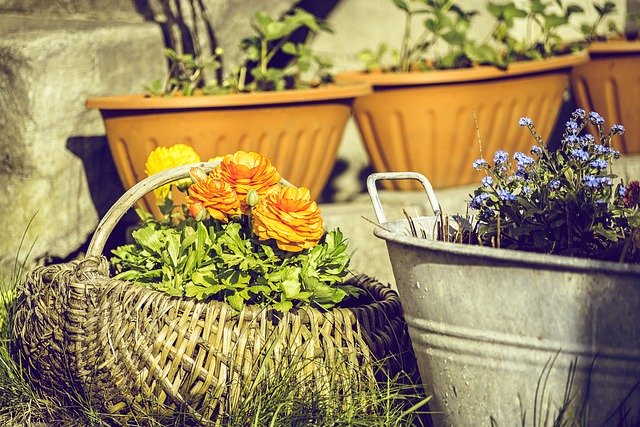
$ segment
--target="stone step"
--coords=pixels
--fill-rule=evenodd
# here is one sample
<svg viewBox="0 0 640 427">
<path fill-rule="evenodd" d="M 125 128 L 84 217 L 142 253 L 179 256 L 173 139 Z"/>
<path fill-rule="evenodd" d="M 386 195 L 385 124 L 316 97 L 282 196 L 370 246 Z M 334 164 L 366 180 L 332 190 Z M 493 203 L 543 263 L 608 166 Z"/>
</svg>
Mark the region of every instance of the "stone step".
<svg viewBox="0 0 640 427">
<path fill-rule="evenodd" d="M 85 109 L 85 101 L 89 96 L 140 91 L 153 78 L 163 78 L 165 71 L 161 34 L 157 25 L 146 23 L 122 23 L 90 21 L 71 19 L 48 19 L 0 14 L 0 185 L 4 191 L 0 203 L 0 258 L 14 258 L 26 229 L 26 244 L 36 241 L 30 256 L 36 258 L 46 255 L 64 257 L 77 249 L 95 229 L 99 214 L 94 203 L 95 197 L 114 201 L 122 190 L 103 136 L 104 129 L 98 112 Z M 90 190 L 89 181 L 98 186 Z"/>
</svg>

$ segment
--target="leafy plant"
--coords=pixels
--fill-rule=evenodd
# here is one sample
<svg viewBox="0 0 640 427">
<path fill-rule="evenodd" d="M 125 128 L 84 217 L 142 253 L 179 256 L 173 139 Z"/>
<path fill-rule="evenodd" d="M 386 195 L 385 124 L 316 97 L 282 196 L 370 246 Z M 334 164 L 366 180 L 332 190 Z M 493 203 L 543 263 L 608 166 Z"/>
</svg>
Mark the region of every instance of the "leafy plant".
<svg viewBox="0 0 640 427">
<path fill-rule="evenodd" d="M 614 2 L 607 1 L 602 4 L 595 3 L 592 5 L 596 13 L 596 19 L 590 23 L 584 23 L 580 26 L 587 42 L 592 42 L 605 40 L 609 38 L 619 36 L 620 32 L 615 22 L 612 19 L 607 21 L 604 19 L 616 13 L 616 6 Z M 606 28 L 602 29 L 603 23 Z"/>
<path fill-rule="evenodd" d="M 150 214 L 138 211 L 144 225 L 132 233 L 135 243 L 115 248 L 111 261 L 117 274 L 116 278 L 148 286 L 175 296 L 193 297 L 199 300 L 212 298 L 227 302 L 238 311 L 246 304 L 267 305 L 284 312 L 303 304 L 329 309 L 349 296 L 357 296 L 359 289 L 343 284 L 350 259 L 345 239 L 339 228 L 324 234 L 317 204 L 309 199 L 308 189 L 283 188 L 278 184 L 280 177 L 268 160 L 255 153 L 238 152 L 224 157 L 219 166 L 207 175 L 201 168 L 192 171 L 193 183 L 188 189 L 187 204 L 183 209 L 183 218 L 175 222 L 177 216 L 170 198 L 159 203 L 166 217 L 156 221 Z"/>
<path fill-rule="evenodd" d="M 450 0 L 392 0 L 395 6 L 405 14 L 403 36 L 400 48 L 390 50 L 392 64 L 388 66 L 384 64 L 384 59 L 389 47 L 385 44 L 381 44 L 375 52 L 370 49 L 364 49 L 357 54 L 358 59 L 364 63 L 367 70 L 380 69 L 388 69 L 394 71 L 406 72 L 413 68 L 424 69 L 430 68 L 428 53 L 439 43 L 448 46 L 450 50 L 445 61 L 449 63 L 455 62 L 455 58 L 462 57 L 467 40 L 466 33 L 470 26 L 472 17 L 476 15 L 476 11 L 466 11 Z M 411 31 L 414 19 L 419 16 L 424 16 L 422 33 L 415 39 L 412 38 Z"/>
<path fill-rule="evenodd" d="M 615 125 L 606 131 L 604 127 L 604 119 L 596 112 L 587 113 L 578 108 L 567 122 L 560 146 L 556 151 L 551 151 L 536 131 L 532 119 L 520 118 L 520 125 L 529 129 L 537 143 L 531 149 L 532 156 L 519 152 L 513 155 L 514 162 L 510 162 L 508 153 L 500 150 L 495 153 L 492 164 L 483 158 L 474 162 L 474 168 L 486 173 L 481 186 L 474 193 L 469 207 L 480 212 L 473 232 L 481 244 L 521 250 L 619 261 L 640 262 L 640 182 L 634 181 L 625 186 L 621 183 L 614 187 L 611 163 L 620 155 L 611 145 L 612 138 L 625 132 L 623 126 Z M 597 130 L 597 136 L 582 132 L 590 122 Z"/>
<path fill-rule="evenodd" d="M 391 49 L 391 64 L 385 64 L 385 55 L 389 50 L 387 44 L 381 44 L 376 50 L 366 49 L 358 53 L 358 57 L 364 64 L 367 70 L 384 69 L 390 71 L 405 72 L 411 70 L 420 70 L 469 67 L 475 64 L 491 65 L 504 68 L 513 61 L 528 60 L 548 57 L 578 48 L 580 44 L 566 46 L 559 34 L 560 29 L 569 26 L 569 21 L 572 16 L 583 12 L 582 7 L 576 4 L 565 5 L 562 0 L 535 0 L 527 3 L 527 8 L 518 7 L 514 2 L 500 3 L 488 1 L 485 8 L 495 21 L 486 41 L 478 43 L 467 36 L 473 20 L 479 13 L 474 10 L 464 10 L 452 0 L 392 0 L 397 8 L 405 14 L 405 23 L 403 37 L 400 49 Z M 411 31 L 414 18 L 423 15 L 423 32 L 416 38 L 412 40 Z M 514 36 L 514 29 L 521 19 L 527 26 L 527 35 L 523 40 Z M 441 54 L 435 53 L 438 49 L 445 52 Z"/>
<path fill-rule="evenodd" d="M 274 18 L 263 12 L 256 12 L 251 23 L 255 34 L 242 40 L 240 45 L 244 55 L 244 63 L 236 68 L 227 76 L 219 79 L 214 71 L 219 70 L 221 66 L 223 51 L 217 48 L 213 57 L 195 57 L 190 54 L 180 54 L 170 49 L 164 51 L 170 63 L 170 72 L 164 83 L 157 81 L 145 89 L 150 93 L 157 96 L 180 94 L 190 96 L 200 89 L 205 94 L 269 91 L 308 87 L 332 81 L 332 76 L 329 71 L 332 65 L 330 60 L 315 53 L 303 42 L 293 41 L 293 35 L 300 30 L 307 30 L 314 33 L 322 31 L 331 31 L 330 26 L 302 8 L 297 8 L 291 13 L 279 18 Z M 279 56 L 286 56 L 290 58 L 284 67 L 277 65 L 275 59 Z M 309 74 L 308 79 L 303 78 Z"/>
</svg>

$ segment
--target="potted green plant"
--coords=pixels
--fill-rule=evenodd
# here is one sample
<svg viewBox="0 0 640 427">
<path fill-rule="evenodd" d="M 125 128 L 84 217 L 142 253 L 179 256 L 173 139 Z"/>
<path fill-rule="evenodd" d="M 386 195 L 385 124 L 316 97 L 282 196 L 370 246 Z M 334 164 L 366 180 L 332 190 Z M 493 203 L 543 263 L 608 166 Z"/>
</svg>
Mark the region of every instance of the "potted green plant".
<svg viewBox="0 0 640 427">
<path fill-rule="evenodd" d="M 125 187 L 129 188 L 144 177 L 144 163 L 149 153 L 158 146 L 170 146 L 177 143 L 191 145 L 203 160 L 238 149 L 258 151 L 270 158 L 292 182 L 309 187 L 314 197 L 319 195 L 330 174 L 354 97 L 371 92 L 367 85 L 331 85 L 330 61 L 313 53 L 304 42 L 293 42 L 292 35 L 298 30 L 306 29 L 311 32 L 328 30 L 328 26 L 303 9 L 296 9 L 277 20 L 260 11 L 253 17 L 252 24 L 255 34 L 241 41 L 245 62 L 222 79 L 218 78 L 221 52 L 217 49 L 215 57 L 200 57 L 168 51 L 171 70 L 164 83 L 156 82 L 143 94 L 89 98 L 87 107 L 99 109 L 102 115 L 109 144 L 117 169 Z M 292 60 L 282 67 L 273 60 L 278 55 L 288 55 Z M 146 208 L 159 215 L 152 195 L 145 202 Z M 294 161 L 301 157 L 316 161 Z"/>
<path fill-rule="evenodd" d="M 596 110 L 617 121 L 628 124 L 628 132 L 616 141 L 616 148 L 624 154 L 640 154 L 640 143 L 636 135 L 640 134 L 640 117 L 638 113 L 640 106 L 637 94 L 640 88 L 636 75 L 640 65 L 640 42 L 637 38 L 638 19 L 640 15 L 632 10 L 632 1 L 628 1 L 627 24 L 627 31 L 621 32 L 612 20 L 606 19 L 616 12 L 616 4 L 608 1 L 601 4 L 593 4 L 597 18 L 593 23 L 583 25 L 583 31 L 589 44 L 590 61 L 575 68 L 571 74 L 571 85 L 577 104 L 584 109 Z"/>
<path fill-rule="evenodd" d="M 422 0 L 416 1 L 394 0 L 394 4 L 406 16 L 401 48 L 390 51 L 384 44 L 375 51 L 365 50 L 358 55 L 365 64 L 366 71 L 339 73 L 338 81 L 358 81 L 370 83 L 375 91 L 372 95 L 359 97 L 354 104 L 355 117 L 375 171 L 413 170 L 426 174 L 437 188 L 474 182 L 476 178 L 466 167 L 476 156 L 474 115 L 477 119 L 483 140 L 492 145 L 500 136 L 515 149 L 522 149 L 526 142 L 509 123 L 514 122 L 516 111 L 526 111 L 543 117 L 538 127 L 545 138 L 553 129 L 572 67 L 587 60 L 585 55 L 572 53 L 573 46 L 563 43 L 559 33 L 582 8 L 576 5 L 564 6 L 560 12 L 555 12 L 556 2 L 540 0 L 529 2 L 523 9 L 512 2 L 501 4 L 488 1 L 486 9 L 495 21 L 485 42 L 472 41 L 467 34 L 478 12 L 463 9 L 460 3 L 447 0 Z M 423 32 L 415 38 L 411 33 L 412 23 L 418 18 L 423 20 Z M 518 37 L 516 30 L 522 22 L 528 27 L 527 37 Z M 389 183 L 402 189 L 413 188 L 413 183 Z"/>
<path fill-rule="evenodd" d="M 377 173 L 369 177 L 369 188 L 380 225 L 374 233 L 386 242 L 420 371 L 433 399 L 431 408 L 449 425 L 471 425 L 480 424 L 510 425 L 560 417 L 578 425 L 598 425 L 637 420 L 640 403 L 640 331 L 638 319 L 640 302 L 640 181 L 615 184 L 610 165 L 620 154 L 611 145 L 612 138 L 625 132 L 621 125 L 605 128 L 602 116 L 579 109 L 569 118 L 559 149 L 551 151 L 529 118 L 520 118 L 520 125 L 529 129 L 536 139 L 529 153 L 516 152 L 511 161 L 507 152 L 498 149 L 492 159 L 479 158 L 472 166 L 485 174 L 481 186 L 473 194 L 468 204 L 477 216 L 443 216 L 429 181 L 420 174 Z M 437 215 L 387 222 L 377 197 L 376 180 L 408 178 L 421 180 Z M 584 132 L 590 122 L 597 130 L 595 136 Z"/>
<path fill-rule="evenodd" d="M 128 190 L 101 221 L 83 260 L 37 268 L 27 277 L 13 315 L 14 347 L 21 363 L 41 389 L 54 392 L 77 391 L 102 410 L 124 423 L 153 409 L 167 416 L 178 413 L 203 425 L 223 423 L 237 415 L 256 390 L 256 379 L 290 375 L 289 383 L 301 384 L 295 395 L 339 396 L 339 406 L 347 410 L 365 396 L 362 391 L 376 389 L 376 368 L 392 378 L 416 371 L 397 294 L 374 280 L 357 275 L 347 280 L 349 258 L 346 242 L 339 230 L 325 232 L 319 208 L 307 189 L 286 183 L 268 159 L 254 152 L 237 151 L 213 162 L 190 164 L 153 174 Z M 102 253 L 107 237 L 120 218 L 143 194 L 168 184 L 180 186 L 187 191 L 185 205 L 173 206 L 170 200 L 162 204 L 165 216 L 159 220 L 141 210 L 141 227 L 132 233 L 133 243 L 115 249 L 109 263 Z M 285 416 L 296 405 L 294 395 L 279 411 Z"/>
</svg>

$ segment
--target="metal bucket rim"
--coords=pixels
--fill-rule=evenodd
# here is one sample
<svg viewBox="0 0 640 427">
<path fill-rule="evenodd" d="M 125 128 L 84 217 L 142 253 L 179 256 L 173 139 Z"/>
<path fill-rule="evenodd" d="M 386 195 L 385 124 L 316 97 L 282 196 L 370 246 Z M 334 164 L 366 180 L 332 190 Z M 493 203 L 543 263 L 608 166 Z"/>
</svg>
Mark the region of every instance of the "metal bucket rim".
<svg viewBox="0 0 640 427">
<path fill-rule="evenodd" d="M 407 219 L 385 222 L 374 229 L 374 235 L 388 243 L 392 242 L 417 248 L 427 249 L 436 252 L 444 252 L 459 255 L 464 255 L 493 260 L 505 263 L 516 263 L 520 265 L 528 265 L 544 269 L 558 269 L 580 271 L 597 271 L 606 273 L 621 274 L 636 276 L 640 279 L 640 265 L 573 257 L 560 255 L 545 254 L 508 249 L 504 249 L 473 245 L 445 242 L 416 237 L 388 230 L 383 227 L 388 224 L 401 224 L 410 227 Z M 419 217 L 418 220 L 429 217 Z"/>
</svg>

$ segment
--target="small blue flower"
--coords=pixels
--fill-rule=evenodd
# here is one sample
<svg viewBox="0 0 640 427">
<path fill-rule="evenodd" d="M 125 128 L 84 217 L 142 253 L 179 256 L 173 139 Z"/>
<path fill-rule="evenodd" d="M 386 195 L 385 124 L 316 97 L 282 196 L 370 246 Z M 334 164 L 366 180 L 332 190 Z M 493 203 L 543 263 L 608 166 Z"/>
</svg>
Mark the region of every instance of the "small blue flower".
<svg viewBox="0 0 640 427">
<path fill-rule="evenodd" d="M 521 152 L 516 152 L 513 157 L 517 162 L 517 166 L 519 169 L 523 169 L 530 165 L 534 163 L 534 159 L 531 157 Z"/>
<path fill-rule="evenodd" d="M 527 186 L 523 186 L 521 190 L 523 195 L 528 196 L 530 196 L 531 195 L 533 191 L 531 187 Z"/>
<path fill-rule="evenodd" d="M 583 161 L 587 161 L 589 157 L 589 153 L 581 149 L 575 149 L 571 151 L 572 158 L 573 157 Z"/>
<path fill-rule="evenodd" d="M 600 125 L 604 124 L 604 119 L 601 115 L 594 111 L 589 113 L 589 119 L 592 124 Z"/>
<path fill-rule="evenodd" d="M 531 147 L 530 152 L 535 155 L 540 156 L 543 152 L 542 148 L 539 146 L 535 145 Z"/>
<path fill-rule="evenodd" d="M 527 117 L 523 117 L 519 119 L 519 125 L 523 127 L 527 127 L 533 125 L 533 120 Z"/>
<path fill-rule="evenodd" d="M 610 154 L 611 149 L 608 147 L 604 145 L 600 144 L 595 144 L 593 148 L 594 148 L 595 153 L 598 155 L 605 155 Z"/>
<path fill-rule="evenodd" d="M 475 210 L 479 210 L 483 205 L 484 201 L 485 200 L 490 197 L 489 194 L 485 193 L 480 193 L 471 200 L 470 204 L 470 208 Z"/>
<path fill-rule="evenodd" d="M 564 142 L 569 145 L 574 146 L 579 145 L 580 143 L 580 138 L 573 134 L 569 134 L 564 137 Z"/>
<path fill-rule="evenodd" d="M 566 122 L 565 127 L 565 132 L 570 133 L 575 135 L 578 132 L 579 128 L 578 124 L 574 120 L 570 120 Z"/>
<path fill-rule="evenodd" d="M 607 168 L 608 167 L 608 163 L 606 160 L 600 159 L 596 159 L 590 162 L 590 166 L 599 170 L 602 170 Z"/>
<path fill-rule="evenodd" d="M 600 186 L 611 186 L 613 183 L 611 177 L 605 176 L 601 176 L 603 177 L 599 177 Z"/>
<path fill-rule="evenodd" d="M 583 182 L 587 187 L 595 189 L 599 187 L 600 183 L 599 179 L 595 176 L 591 175 L 587 175 L 583 178 Z"/>
<path fill-rule="evenodd" d="M 477 159 L 472 163 L 472 167 L 476 170 L 480 170 L 485 168 L 488 164 L 486 160 L 482 159 Z"/>
<path fill-rule="evenodd" d="M 494 159 L 493 160 L 495 164 L 503 164 L 507 162 L 509 156 L 507 152 L 502 150 L 497 150 L 494 155 Z"/>
<path fill-rule="evenodd" d="M 611 133 L 617 135 L 623 135 L 625 132 L 625 127 L 619 124 L 616 124 L 611 127 Z"/>
<path fill-rule="evenodd" d="M 516 198 L 512 193 L 505 189 L 499 189 L 497 192 L 499 198 L 503 201 L 514 201 L 517 199 Z"/>
<path fill-rule="evenodd" d="M 492 177 L 488 176 L 487 176 L 482 179 L 482 185 L 485 187 L 489 187 L 493 184 L 493 180 Z"/>
<path fill-rule="evenodd" d="M 552 180 L 548 185 L 550 189 L 555 190 L 559 189 L 561 184 L 559 180 Z"/>
<path fill-rule="evenodd" d="M 595 140 L 594 136 L 590 134 L 587 134 L 582 137 L 582 143 L 587 144 L 592 144 Z"/>
<path fill-rule="evenodd" d="M 619 197 L 623 197 L 625 196 L 627 192 L 627 188 L 621 185 L 620 185 L 617 190 L 617 194 Z"/>
<path fill-rule="evenodd" d="M 591 175 L 587 175 L 583 178 L 583 182 L 588 188 L 596 189 L 605 186 L 612 186 L 612 180 L 609 176 L 599 177 Z"/>
<path fill-rule="evenodd" d="M 583 119 L 586 115 L 586 113 L 584 109 L 578 108 L 571 114 L 572 117 L 576 119 Z"/>
</svg>

